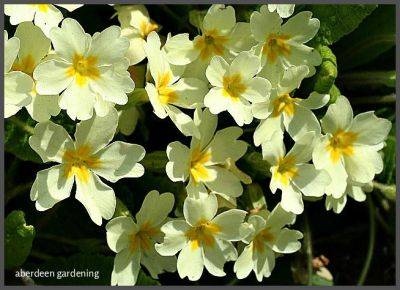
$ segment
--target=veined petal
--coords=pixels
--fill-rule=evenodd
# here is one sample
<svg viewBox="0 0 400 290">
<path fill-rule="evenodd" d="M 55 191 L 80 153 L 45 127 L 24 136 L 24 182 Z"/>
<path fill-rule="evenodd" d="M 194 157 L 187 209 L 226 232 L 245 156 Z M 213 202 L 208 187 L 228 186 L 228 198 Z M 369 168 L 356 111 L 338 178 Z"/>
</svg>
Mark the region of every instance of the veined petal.
<svg viewBox="0 0 400 290">
<path fill-rule="evenodd" d="M 312 18 L 312 13 L 308 11 L 303 11 L 298 13 L 294 16 L 288 19 L 289 20 L 282 25 L 281 33 L 284 34 L 291 35 L 291 40 L 301 43 L 305 43 L 312 39 L 316 34 L 320 26 L 320 21 L 316 18 Z"/>
<path fill-rule="evenodd" d="M 204 82 L 198 79 L 192 78 L 183 78 L 173 85 L 171 87 L 178 96 L 176 100 L 172 102 L 175 105 L 184 108 L 193 109 L 200 105 L 202 105 L 204 97 L 209 90 L 206 82 Z"/>
<path fill-rule="evenodd" d="M 79 177 L 75 178 L 77 188 L 75 198 L 83 204 L 87 211 L 90 217 L 94 223 L 100 226 L 102 223 L 102 218 L 107 219 L 105 220 L 111 219 L 114 213 L 116 205 L 116 201 L 115 194 L 113 189 L 102 182 L 95 174 L 88 170 L 87 174 L 87 178 L 83 179 Z"/>
<path fill-rule="evenodd" d="M 137 227 L 134 223 L 131 217 L 119 216 L 109 221 L 106 225 L 107 235 L 106 233 L 107 243 L 111 250 L 117 253 L 129 247 L 130 239 L 130 235 L 135 231 Z"/>
<path fill-rule="evenodd" d="M 267 161 L 270 165 L 277 165 L 280 159 L 284 157 L 286 152 L 286 149 L 283 141 L 283 137 L 281 133 L 277 131 L 272 135 L 271 139 L 267 141 L 262 144 L 262 149 L 263 159 Z"/>
<path fill-rule="evenodd" d="M 229 241 L 236 241 L 240 240 L 244 238 L 240 230 L 241 226 L 244 221 L 246 215 L 246 211 L 241 210 L 237 209 L 230 209 L 218 215 L 213 219 L 213 223 L 214 223 L 220 228 L 220 232 L 218 232 L 216 236 L 221 239 Z"/>
<path fill-rule="evenodd" d="M 303 234 L 300 232 L 296 230 L 292 230 L 285 228 L 283 228 L 278 235 L 272 247 L 272 248 L 275 252 L 282 253 L 287 253 L 285 254 L 293 253 L 297 251 L 301 248 L 301 244 L 298 240 L 302 238 Z"/>
<path fill-rule="evenodd" d="M 375 145 L 380 143 L 384 141 L 389 133 L 392 126 L 391 122 L 388 120 L 383 118 L 379 118 L 375 115 L 373 111 L 365 112 L 357 115 L 352 122 L 349 130 L 357 134 L 357 138 L 355 142 L 357 144 L 371 145 Z"/>
<path fill-rule="evenodd" d="M 36 89 L 38 94 L 45 95 L 56 95 L 60 93 L 69 86 L 73 80 L 73 77 L 68 75 L 67 71 L 71 64 L 54 59 L 52 60 L 44 61 L 37 66 L 33 73 L 33 76 L 36 81 Z"/>
<path fill-rule="evenodd" d="M 169 144 L 166 151 L 169 161 L 166 166 L 166 172 L 168 176 L 171 180 L 175 182 L 180 182 L 178 181 L 184 182 L 188 178 L 189 172 L 188 167 L 189 169 L 189 161 L 190 155 L 189 157 L 190 152 L 189 148 L 178 141 L 176 141 Z"/>
<path fill-rule="evenodd" d="M 275 266 L 275 253 L 269 247 L 265 247 L 264 251 L 263 252 L 259 252 L 255 255 L 253 255 L 253 265 L 254 271 L 256 275 L 257 280 L 260 282 L 262 281 L 263 277 L 269 277 L 271 274 Z"/>
<path fill-rule="evenodd" d="M 222 277 L 226 275 L 226 274 L 223 269 L 224 267 L 225 262 L 225 258 L 223 254 L 219 244 L 215 242 L 210 246 L 202 247 L 204 260 L 204 265 L 210 274 L 217 277 Z"/>
<path fill-rule="evenodd" d="M 199 280 L 203 272 L 204 265 L 202 249 L 201 247 L 197 247 L 196 249 L 192 249 L 190 243 L 186 243 L 179 255 L 178 254 L 177 267 L 178 273 L 181 279 L 187 277 L 191 281 L 195 281 Z"/>
<path fill-rule="evenodd" d="M 259 77 L 255 77 L 252 79 L 246 84 L 247 88 L 245 92 L 242 95 L 244 98 L 253 103 L 265 103 L 269 98 L 270 94 L 271 86 L 270 82 L 266 79 Z M 253 107 L 253 113 L 254 111 L 254 105 Z"/>
<path fill-rule="evenodd" d="M 185 200 L 183 208 L 183 212 L 186 220 L 188 224 L 192 226 L 196 225 L 198 222 L 203 220 L 207 221 L 211 221 L 214 217 L 217 211 L 218 207 L 218 203 L 215 194 L 210 194 L 207 196 L 199 199 L 188 197 Z"/>
<path fill-rule="evenodd" d="M 173 105 L 168 105 L 170 106 L 166 106 L 166 111 L 172 121 L 178 129 L 183 134 L 186 136 L 194 136 L 198 138 L 200 137 L 200 134 L 195 124 L 194 123 L 193 119 Z"/>
<path fill-rule="evenodd" d="M 225 97 L 222 88 L 213 87 L 215 88 L 211 88 L 209 92 L 205 95 L 204 100 L 204 104 L 209 110 L 212 114 L 218 114 L 228 109 L 231 101 L 229 97 Z"/>
<path fill-rule="evenodd" d="M 173 208 L 175 199 L 173 194 L 168 192 L 160 194 L 155 190 L 151 190 L 146 196 L 139 211 L 136 215 L 136 219 L 139 226 L 147 223 L 154 227 L 159 226 L 167 217 Z"/>
<path fill-rule="evenodd" d="M 60 125 L 50 122 L 42 122 L 44 123 L 39 123 L 35 126 L 33 135 L 29 139 L 29 144 L 34 151 L 42 158 L 43 162 L 48 162 L 52 161 L 55 162 L 62 163 L 63 157 L 66 150 L 73 150 L 74 146 L 73 142 L 66 130 Z"/>
<path fill-rule="evenodd" d="M 235 11 L 233 7 L 231 6 L 224 7 L 224 4 L 214 8 L 212 6 L 204 17 L 202 27 L 203 31 L 207 31 L 214 30 L 219 31 L 221 34 L 225 35 L 231 31 L 234 26 L 236 22 Z"/>
<path fill-rule="evenodd" d="M 172 64 L 177 65 L 186 65 L 194 61 L 199 55 L 200 51 L 194 48 L 194 43 L 189 38 L 189 33 L 182 33 L 168 38 L 164 47 L 168 61 Z"/>
<path fill-rule="evenodd" d="M 250 244 L 245 247 L 242 252 L 239 256 L 234 265 L 234 272 L 235 272 L 238 279 L 243 279 L 247 277 L 251 272 L 253 268 L 253 244 Z"/>
<path fill-rule="evenodd" d="M 228 106 L 227 110 L 231 115 L 235 121 L 238 126 L 242 126 L 245 124 L 249 124 L 252 122 L 253 118 L 251 106 L 246 100 L 241 100 L 232 102 L 230 102 Z"/>
<path fill-rule="evenodd" d="M 302 80 L 306 77 L 309 72 L 309 70 L 307 66 L 303 65 L 298 65 L 300 66 L 292 66 L 288 68 L 284 71 L 283 76 L 279 83 L 277 91 L 278 91 L 278 95 L 290 93 L 291 92 L 295 89 L 300 87 Z"/>
<path fill-rule="evenodd" d="M 86 33 L 79 23 L 79 22 L 71 18 L 67 18 L 62 21 L 61 28 L 57 27 L 51 29 L 49 38 L 52 40 L 52 43 L 57 54 L 63 59 L 72 63 L 73 58 L 75 54 L 81 55 L 85 55 L 89 49 L 91 43 L 91 39 L 90 35 Z"/>
<path fill-rule="evenodd" d="M 321 128 L 318 120 L 312 111 L 302 106 L 296 105 L 295 113 L 293 117 L 288 124 L 285 124 L 288 132 L 292 138 L 296 141 L 300 139 L 305 134 L 310 132 L 314 132 L 318 136 L 321 132 Z"/>
<path fill-rule="evenodd" d="M 278 13 L 269 11 L 266 5 L 262 5 L 259 12 L 255 11 L 251 14 L 250 21 L 251 30 L 256 40 L 260 42 L 264 43 L 270 33 L 277 32 L 280 28 L 282 21 Z"/>
<path fill-rule="evenodd" d="M 279 117 L 269 117 L 265 120 L 262 120 L 256 129 L 253 136 L 254 143 L 257 147 L 258 146 L 270 140 L 275 132 L 281 133 L 282 137 L 283 135 L 283 123 L 282 116 L 277 116 Z"/>
<path fill-rule="evenodd" d="M 206 107 L 203 111 L 201 108 L 196 108 L 194 115 L 194 121 L 196 126 L 197 126 L 200 133 L 200 139 L 192 138 L 190 148 L 194 148 L 198 145 L 200 149 L 204 149 L 210 142 L 214 136 L 215 131 L 217 127 L 218 120 L 217 116 L 213 114 Z"/>
<path fill-rule="evenodd" d="M 131 66 L 137 64 L 146 58 L 146 53 L 144 49 L 146 42 L 140 35 L 136 29 L 131 27 L 124 27 L 121 31 L 121 35 L 129 39 L 129 47 L 127 51 L 125 56 L 129 59 L 129 62 Z"/>
<path fill-rule="evenodd" d="M 53 207 L 56 203 L 69 197 L 73 185 L 74 179 L 72 178 L 66 178 L 64 173 L 64 169 L 62 165 L 57 165 L 47 169 L 38 172 L 35 180 L 31 188 L 30 197 L 32 201 L 35 201 L 36 210 L 43 211 Z"/>
<path fill-rule="evenodd" d="M 329 165 L 325 167 L 325 169 L 328 173 L 331 179 L 331 183 L 326 187 L 326 191 L 327 195 L 332 195 L 332 197 L 336 199 L 340 198 L 344 195 L 347 185 L 347 181 L 348 173 L 347 173 L 344 165 L 343 162 L 339 162 L 335 164 L 329 164 Z"/>
<path fill-rule="evenodd" d="M 326 187 L 331 183 L 331 179 L 326 171 L 322 170 L 316 170 L 313 164 L 302 164 L 297 166 L 298 170 L 297 173 L 298 175 L 294 178 L 293 182 L 304 195 L 307 196 L 321 197 L 325 192 Z"/>
<path fill-rule="evenodd" d="M 222 88 L 223 86 L 223 78 L 225 74 L 230 70 L 229 65 L 223 57 L 219 56 L 214 56 L 211 60 L 209 65 L 206 70 L 206 75 L 208 80 L 211 84 L 212 86 Z"/>
<path fill-rule="evenodd" d="M 60 97 L 57 95 L 32 95 L 32 102 L 26 106 L 27 110 L 33 119 L 38 122 L 44 122 L 48 120 L 53 116 L 57 116 L 60 112 L 60 108 L 58 104 Z"/>
<path fill-rule="evenodd" d="M 252 54 L 249 52 L 240 52 L 233 60 L 229 68 L 229 73 L 230 75 L 239 74 L 244 82 L 248 81 L 254 77 L 259 71 L 261 67 L 260 59 L 256 56 Z"/>
<path fill-rule="evenodd" d="M 187 242 L 187 239 L 184 233 L 189 230 L 190 226 L 183 220 L 173 220 L 168 222 L 161 227 L 161 230 L 165 235 L 163 242 L 160 244 L 156 244 L 155 247 L 158 253 L 164 256 L 170 256 L 174 255 L 178 252 L 184 247 Z"/>
<path fill-rule="evenodd" d="M 131 144 L 119 141 L 110 144 L 95 155 L 98 158 L 100 165 L 92 169 L 98 175 L 112 182 L 115 182 L 122 178 L 139 177 L 144 174 L 144 168 L 141 164 L 137 163 L 144 158 L 145 150 L 142 146 L 135 144 Z"/>
<path fill-rule="evenodd" d="M 325 133 L 329 133 L 333 134 L 339 130 L 345 130 L 351 125 L 353 118 L 353 111 L 348 99 L 343 96 L 339 96 L 334 104 L 331 104 L 328 108 L 326 115 L 321 119 L 321 124 L 323 129 Z"/>
<path fill-rule="evenodd" d="M 132 251 L 128 248 L 116 254 L 114 261 L 114 265 L 113 270 L 111 276 L 111 285 L 114 286 L 118 285 L 121 286 L 131 286 L 135 285 L 139 274 L 140 266 L 140 259 L 141 255 L 140 251 L 130 252 Z"/>
<path fill-rule="evenodd" d="M 326 105 L 329 101 L 330 99 L 330 95 L 328 94 L 321 94 L 314 91 L 314 92 L 311 93 L 307 99 L 304 99 L 299 102 L 300 105 L 311 110 L 313 110 L 321 108 Z"/>
<path fill-rule="evenodd" d="M 294 223 L 296 219 L 296 215 L 283 209 L 283 208 L 280 203 L 278 203 L 268 216 L 266 220 L 265 227 L 269 227 L 274 230 L 279 230 L 283 228 L 284 226 L 293 224 Z"/>
<path fill-rule="evenodd" d="M 21 108 L 27 105 L 31 102 L 31 98 L 30 93 L 34 85 L 34 83 L 31 77 L 21 72 L 11 72 L 4 75 L 4 103 L 7 108 L 7 105 L 12 105 L 16 107 Z M 5 117 L 7 118 L 12 115 L 16 113 L 10 111 L 5 108 Z"/>
<path fill-rule="evenodd" d="M 80 122 L 76 127 L 75 137 L 75 141 L 76 147 L 86 146 L 90 146 L 90 152 L 95 153 L 106 146 L 110 142 L 114 136 L 117 127 L 118 121 L 118 113 L 114 108 L 107 116 L 101 117 L 95 115 L 89 120 Z"/>
</svg>

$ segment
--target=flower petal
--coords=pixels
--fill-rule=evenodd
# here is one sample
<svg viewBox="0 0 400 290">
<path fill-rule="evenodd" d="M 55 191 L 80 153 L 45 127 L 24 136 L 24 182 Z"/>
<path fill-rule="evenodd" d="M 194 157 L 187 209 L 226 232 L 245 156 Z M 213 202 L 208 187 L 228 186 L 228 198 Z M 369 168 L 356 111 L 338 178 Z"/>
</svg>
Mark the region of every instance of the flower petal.
<svg viewBox="0 0 400 290">
<path fill-rule="evenodd" d="M 230 69 L 229 65 L 226 61 L 225 59 L 220 56 L 214 56 L 211 60 L 206 70 L 206 75 L 208 80 L 211 84 L 212 86 L 222 88 L 223 86 L 223 78 L 229 70 Z"/>
<path fill-rule="evenodd" d="M 191 227 L 183 220 L 177 220 L 177 219 L 166 223 L 161 227 L 161 231 L 166 234 L 163 241 L 161 244 L 156 244 L 155 247 L 158 253 L 164 256 L 170 256 L 174 255 L 182 249 L 185 245 L 187 241 L 185 234 Z"/>
<path fill-rule="evenodd" d="M 301 244 L 298 240 L 302 238 L 304 235 L 300 232 L 296 230 L 292 230 L 285 228 L 283 228 L 280 232 L 276 239 L 272 248 L 275 252 L 282 253 L 287 253 L 285 254 L 293 253 L 297 251 L 301 248 Z"/>
<path fill-rule="evenodd" d="M 307 196 L 321 197 L 325 192 L 325 187 L 331 183 L 331 179 L 326 171 L 322 170 L 316 170 L 313 164 L 302 164 L 297 166 L 298 170 L 297 173 L 298 175 L 294 178 L 293 182 L 304 195 Z"/>
<path fill-rule="evenodd" d="M 207 197 L 197 198 L 186 197 L 183 208 L 184 217 L 189 225 L 194 226 L 200 221 L 204 220 L 207 221 L 211 221 L 214 217 L 217 212 L 218 207 L 218 203 L 215 194 L 210 193 Z"/>
<path fill-rule="evenodd" d="M 256 40 L 263 43 L 265 42 L 269 34 L 272 33 L 277 32 L 280 28 L 282 21 L 278 13 L 269 11 L 266 5 L 260 7 L 260 12 L 254 11 L 251 15 L 250 20 L 251 30 Z"/>
<path fill-rule="evenodd" d="M 239 256 L 234 265 L 234 272 L 235 272 L 238 279 L 243 279 L 247 277 L 251 272 L 253 268 L 253 245 L 251 244 L 245 247 L 242 252 Z"/>
<path fill-rule="evenodd" d="M 55 162 L 62 163 L 63 157 L 66 150 L 74 150 L 74 146 L 73 142 L 71 138 L 65 129 L 60 125 L 50 122 L 42 122 L 44 123 L 39 123 L 35 126 L 33 135 L 29 139 L 29 144 L 34 151 L 42 158 L 43 162 L 48 162 L 52 161 Z"/>
<path fill-rule="evenodd" d="M 230 6 L 225 7 L 224 5 L 212 5 L 204 17 L 203 22 L 203 31 L 215 30 L 219 32 L 223 35 L 229 33 L 236 23 L 235 12 L 234 7 Z"/>
<path fill-rule="evenodd" d="M 372 111 L 359 114 L 355 117 L 349 129 L 352 133 L 353 132 L 357 134 L 356 144 L 376 145 L 384 141 L 389 133 L 392 126 L 392 124 L 389 120 L 382 118 L 378 118 Z"/>
<path fill-rule="evenodd" d="M 350 126 L 353 119 L 353 111 L 348 99 L 343 96 L 339 96 L 334 104 L 331 104 L 328 108 L 326 115 L 321 119 L 321 124 L 323 129 L 325 133 L 329 133 L 333 134 L 340 130 L 346 130 Z"/>
<path fill-rule="evenodd" d="M 131 252 L 129 248 L 128 248 L 116 254 L 114 261 L 114 265 L 113 270 L 111 276 L 111 285 L 114 286 L 118 285 L 121 286 L 132 286 L 136 284 L 139 273 L 140 268 L 140 259 L 141 255 L 140 251 Z"/>
<path fill-rule="evenodd" d="M 134 223 L 131 217 L 119 216 L 109 221 L 106 225 L 106 229 L 107 233 L 106 232 L 107 243 L 111 250 L 117 253 L 120 252 L 129 246 L 130 240 L 130 235 L 135 231 L 137 227 Z"/>
<path fill-rule="evenodd" d="M 36 81 L 36 89 L 38 94 L 45 95 L 56 95 L 60 93 L 70 85 L 73 80 L 73 77 L 67 75 L 67 70 L 71 65 L 65 62 L 60 61 L 52 59 L 52 60 L 44 61 L 37 66 L 33 73 L 33 76 Z"/>
<path fill-rule="evenodd" d="M 166 166 L 166 172 L 168 176 L 171 180 L 175 182 L 180 182 L 178 181 L 184 182 L 188 178 L 189 172 L 188 167 L 189 169 L 189 163 L 190 153 L 189 148 L 178 141 L 176 141 L 169 144 L 166 151 L 169 161 Z"/>
<path fill-rule="evenodd" d="M 282 194 L 281 205 L 284 210 L 291 212 L 297 215 L 302 213 L 304 209 L 304 203 L 303 205 L 302 195 L 300 191 L 294 188 L 290 185 L 282 188 Z"/>
<path fill-rule="evenodd" d="M 282 34 L 286 34 L 291 36 L 291 40 L 301 43 L 305 43 L 312 39 L 316 34 L 320 26 L 320 21 L 316 18 L 312 18 L 312 13 L 308 11 L 303 11 L 298 13 L 294 16 L 288 19 L 288 21 L 283 24 L 281 31 Z"/>
<path fill-rule="evenodd" d="M 217 237 L 224 240 L 231 241 L 237 241 L 242 239 L 243 237 L 240 230 L 241 226 L 243 223 L 247 213 L 245 211 L 237 209 L 230 209 L 218 215 L 213 219 L 213 223 L 214 223 L 220 228 L 220 232 L 217 233 Z"/>
<path fill-rule="evenodd" d="M 186 277 L 191 281 L 195 281 L 199 280 L 203 272 L 204 264 L 202 250 L 201 246 L 196 248 L 197 249 L 192 249 L 190 243 L 186 243 L 182 250 L 178 256 L 177 263 L 177 268 L 179 276 L 182 279 Z"/>
</svg>

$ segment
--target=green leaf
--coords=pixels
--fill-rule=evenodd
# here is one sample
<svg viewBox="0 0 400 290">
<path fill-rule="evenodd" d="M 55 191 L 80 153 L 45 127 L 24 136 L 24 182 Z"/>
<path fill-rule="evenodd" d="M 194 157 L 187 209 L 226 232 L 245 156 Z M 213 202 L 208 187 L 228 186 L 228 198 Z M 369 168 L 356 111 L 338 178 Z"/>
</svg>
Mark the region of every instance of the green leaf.
<svg viewBox="0 0 400 290">
<path fill-rule="evenodd" d="M 153 152 L 146 154 L 144 158 L 141 162 L 141 163 L 145 168 L 147 170 L 156 173 L 160 173 L 164 174 L 165 172 L 165 167 L 168 161 L 168 158 L 165 151 L 153 151 Z"/>
<path fill-rule="evenodd" d="M 251 210 L 252 209 L 258 209 L 256 210 L 266 209 L 267 207 L 266 199 L 265 198 L 264 193 L 261 187 L 258 183 L 254 183 L 247 185 L 244 190 L 243 197 L 247 206 L 245 207 Z"/>
<path fill-rule="evenodd" d="M 35 126 L 35 121 L 29 117 L 29 114 L 24 110 L 17 115 L 12 117 L 5 120 L 5 132 L 4 141 L 5 151 L 14 155 L 18 158 L 24 161 L 30 161 L 38 163 L 42 163 L 41 159 L 36 153 L 30 146 L 28 142 L 30 137 L 33 133 L 33 126 Z"/>
<path fill-rule="evenodd" d="M 161 285 L 158 281 L 152 278 L 144 273 L 143 270 L 140 270 L 136 285 L 140 286 L 140 285 L 144 286 L 157 285 L 157 286 Z"/>
<path fill-rule="evenodd" d="M 6 217 L 5 222 L 5 268 L 10 269 L 21 266 L 25 261 L 29 255 L 32 247 L 32 243 L 35 236 L 35 230 L 33 226 L 27 225 L 24 216 L 24 212 L 18 210 L 14 210 Z"/>
<path fill-rule="evenodd" d="M 263 159 L 261 153 L 253 151 L 254 152 L 249 152 L 244 155 L 237 163 L 238 167 L 239 167 L 254 180 L 257 179 L 264 179 L 269 176 L 270 176 L 270 166 L 268 162 L 264 160 Z"/>
<path fill-rule="evenodd" d="M 189 23 L 195 27 L 199 29 L 201 29 L 204 17 L 206 15 L 207 11 L 208 10 L 191 10 L 189 13 Z"/>
<path fill-rule="evenodd" d="M 114 213 L 113 218 L 121 216 L 127 216 L 127 217 L 131 216 L 131 214 L 126 205 L 118 198 L 116 198 L 116 208 Z"/>
<path fill-rule="evenodd" d="M 339 5 L 326 4 L 324 5 L 309 5 L 304 9 L 311 11 L 314 17 L 318 18 L 320 22 L 320 28 L 316 36 L 311 43 L 315 45 L 317 44 L 330 45 L 334 43 L 344 36 L 356 29 L 366 16 L 367 17 L 378 5 L 366 5 L 362 4 L 346 5 L 337 4 Z"/>
<path fill-rule="evenodd" d="M 358 91 L 364 89 L 369 91 L 377 89 L 382 86 L 390 88 L 396 88 L 396 71 L 352 71 L 341 75 L 339 78 L 341 82 L 348 89 L 354 91 Z"/>
<path fill-rule="evenodd" d="M 367 63 L 375 59 L 380 55 L 395 46 L 396 34 L 396 28 L 395 5 L 381 5 L 366 18 L 354 32 L 341 39 L 337 44 L 336 49 L 339 63 L 339 67 L 343 70 L 348 70 Z"/>
<path fill-rule="evenodd" d="M 395 136 L 391 135 L 389 135 L 386 141 L 386 145 L 383 150 L 383 161 L 384 167 L 383 172 L 379 175 L 378 180 L 382 182 L 387 184 L 391 184 L 395 183 L 396 171 L 396 140 Z"/>
</svg>

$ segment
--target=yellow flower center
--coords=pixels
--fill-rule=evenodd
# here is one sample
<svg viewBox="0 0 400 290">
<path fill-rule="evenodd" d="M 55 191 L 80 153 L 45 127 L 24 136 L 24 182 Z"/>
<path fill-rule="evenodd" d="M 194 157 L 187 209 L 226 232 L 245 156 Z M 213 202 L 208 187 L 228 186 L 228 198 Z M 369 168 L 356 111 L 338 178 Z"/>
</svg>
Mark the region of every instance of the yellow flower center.
<svg viewBox="0 0 400 290">
<path fill-rule="evenodd" d="M 295 112 L 295 102 L 296 98 L 292 98 L 289 94 L 285 94 L 280 96 L 273 101 L 273 107 L 272 117 L 276 117 L 280 115 L 284 112 L 289 116 L 293 116 Z"/>
<path fill-rule="evenodd" d="M 196 49 L 200 50 L 200 56 L 201 60 L 206 60 L 213 56 L 218 55 L 223 55 L 224 53 L 225 48 L 225 44 L 228 40 L 229 39 L 225 36 L 219 35 L 218 31 L 214 29 L 214 30 L 207 31 L 195 41 L 194 45 Z"/>
<path fill-rule="evenodd" d="M 289 183 L 297 174 L 298 169 L 295 165 L 295 161 L 296 161 L 295 157 L 290 155 L 287 155 L 287 156 L 280 158 L 277 165 L 274 167 L 273 172 L 273 178 L 279 181 L 281 184 L 288 185 Z"/>
<path fill-rule="evenodd" d="M 86 57 L 82 55 L 76 53 L 73 57 L 73 65 L 68 68 L 66 72 L 67 76 L 71 77 L 75 76 L 75 80 L 78 85 L 82 86 L 86 85 L 88 80 L 93 79 L 98 79 L 100 76 L 100 72 L 97 66 L 98 59 L 94 56 L 90 56 Z"/>
<path fill-rule="evenodd" d="M 200 182 L 201 181 L 206 181 L 210 179 L 210 174 L 208 170 L 205 166 L 205 164 L 209 161 L 210 161 L 212 155 L 210 150 L 204 151 L 202 152 L 199 147 L 198 147 L 193 150 L 191 157 L 190 168 L 190 173 L 196 183 Z"/>
<path fill-rule="evenodd" d="M 142 21 L 141 22 L 139 28 L 140 33 L 143 39 L 146 39 L 148 35 L 149 34 L 153 31 L 156 31 L 159 27 L 158 25 L 149 21 L 144 20 Z"/>
<path fill-rule="evenodd" d="M 291 37 L 288 35 L 280 35 L 273 33 L 271 33 L 267 38 L 265 43 L 264 44 L 262 49 L 262 53 L 267 56 L 267 59 L 271 62 L 275 62 L 277 58 L 279 55 L 283 55 L 286 57 L 290 55 L 290 51 L 291 51 L 290 47 L 287 43 L 287 40 Z"/>
<path fill-rule="evenodd" d="M 164 104 L 168 104 L 172 103 L 176 101 L 178 97 L 177 93 L 170 87 L 169 86 L 172 80 L 172 75 L 169 71 L 165 73 L 161 74 L 158 75 L 157 80 L 157 85 L 158 97 L 161 103 Z"/>
<path fill-rule="evenodd" d="M 34 70 L 36 65 L 35 61 L 30 53 L 28 55 L 20 59 L 17 59 L 14 63 L 12 67 L 12 70 L 15 71 L 20 71 L 32 76 Z"/>
<path fill-rule="evenodd" d="M 89 169 L 99 168 L 102 162 L 96 157 L 91 155 L 91 149 L 88 145 L 84 145 L 74 150 L 66 150 L 63 156 L 64 171 L 67 178 L 75 176 L 83 183 L 87 183 L 89 179 Z"/>
<path fill-rule="evenodd" d="M 214 235 L 215 235 L 220 232 L 221 229 L 218 225 L 206 220 L 201 220 L 193 227 L 185 233 L 185 235 L 189 241 L 192 250 L 195 250 L 199 248 L 199 246 L 208 246 L 212 247 L 214 245 L 215 241 Z"/>
<path fill-rule="evenodd" d="M 139 249 L 143 252 L 145 252 L 151 249 L 152 241 L 155 237 L 156 236 L 160 234 L 160 230 L 157 228 L 153 227 L 147 222 L 140 227 L 139 231 L 135 233 L 130 235 L 130 249 L 133 253 Z"/>
<path fill-rule="evenodd" d="M 357 139 L 357 133 L 346 131 L 340 129 L 331 137 L 327 146 L 327 149 L 330 153 L 330 158 L 334 164 L 335 163 L 338 162 L 342 155 L 350 156 L 354 154 L 354 150 L 353 145 L 354 143 Z"/>
<path fill-rule="evenodd" d="M 265 246 L 265 242 L 271 242 L 275 240 L 275 239 L 274 235 L 271 234 L 268 228 L 267 228 L 265 229 L 264 229 L 257 234 L 253 240 L 253 244 L 254 250 L 260 252 L 260 253 L 264 252 Z"/>
<path fill-rule="evenodd" d="M 49 8 L 49 4 L 30 4 L 33 5 L 41 12 L 48 12 Z"/>
<path fill-rule="evenodd" d="M 240 96 L 246 91 L 246 86 L 242 81 L 241 74 L 237 73 L 230 76 L 224 76 L 223 79 L 223 95 L 230 98 L 234 101 L 239 101 Z"/>
</svg>

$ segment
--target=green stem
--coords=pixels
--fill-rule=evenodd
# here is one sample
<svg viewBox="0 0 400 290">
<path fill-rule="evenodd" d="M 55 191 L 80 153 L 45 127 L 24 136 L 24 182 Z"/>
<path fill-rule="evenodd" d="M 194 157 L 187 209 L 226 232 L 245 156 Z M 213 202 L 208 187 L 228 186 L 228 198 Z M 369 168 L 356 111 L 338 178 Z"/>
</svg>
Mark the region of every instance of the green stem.
<svg viewBox="0 0 400 290">
<path fill-rule="evenodd" d="M 350 102 L 354 105 L 362 105 L 381 104 L 386 104 L 395 103 L 396 101 L 396 96 L 393 92 L 393 94 L 390 94 L 382 96 L 359 97 L 350 98 Z"/>
<path fill-rule="evenodd" d="M 310 226 L 308 216 L 305 210 L 304 212 L 304 240 L 307 259 L 307 266 L 308 280 L 307 285 L 311 286 L 312 284 L 313 268 L 312 263 L 313 257 L 312 240 Z"/>
<path fill-rule="evenodd" d="M 9 120 L 26 132 L 31 135 L 35 134 L 34 133 L 34 128 L 28 125 L 19 119 L 15 116 L 13 116 L 7 119 Z"/>
<path fill-rule="evenodd" d="M 360 286 L 364 284 L 367 275 L 369 270 L 373 254 L 374 249 L 376 232 L 375 215 L 375 207 L 373 203 L 372 199 L 370 195 L 368 195 L 367 200 L 369 211 L 370 230 L 369 233 L 369 241 L 367 253 L 362 270 L 359 277 L 357 285 Z"/>
<path fill-rule="evenodd" d="M 386 198 L 392 201 L 395 201 L 396 199 L 396 186 L 394 185 L 388 185 L 373 181 L 372 183 L 374 188 L 379 190 Z"/>
</svg>

